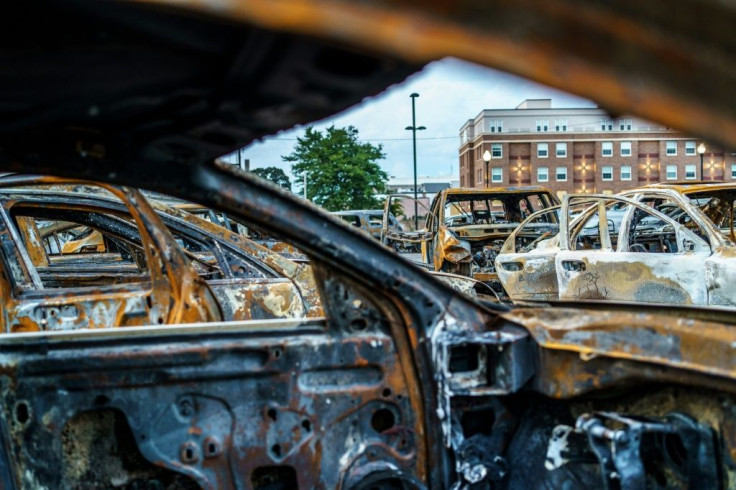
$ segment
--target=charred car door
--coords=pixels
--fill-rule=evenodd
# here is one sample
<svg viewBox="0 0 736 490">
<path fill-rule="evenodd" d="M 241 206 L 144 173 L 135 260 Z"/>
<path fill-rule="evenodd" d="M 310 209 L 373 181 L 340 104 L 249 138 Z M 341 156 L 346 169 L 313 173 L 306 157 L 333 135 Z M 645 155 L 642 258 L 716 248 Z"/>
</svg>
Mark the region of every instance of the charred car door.
<svg viewBox="0 0 736 490">
<path fill-rule="evenodd" d="M 555 258 L 560 300 L 585 299 L 610 300 L 668 304 L 708 304 L 704 271 L 705 261 L 712 252 L 705 241 L 676 221 L 646 205 L 623 197 L 572 195 L 564 198 L 562 221 L 561 249 Z M 591 207 L 571 225 L 567 225 L 567 210 L 579 201 L 590 203 Z"/>
<path fill-rule="evenodd" d="M 732 307 L 736 306 L 736 246 L 729 237 L 732 236 L 733 204 L 733 189 L 721 187 L 715 191 L 707 191 L 685 195 L 668 189 L 650 189 L 627 192 L 633 196 L 636 200 L 656 209 L 679 223 L 705 241 L 713 252 L 705 261 L 704 271 L 707 291 L 707 305 Z M 687 242 L 688 247 L 694 246 Z"/>
<path fill-rule="evenodd" d="M 512 300 L 558 300 L 557 274 L 555 267 L 555 258 L 559 250 L 560 215 L 562 207 L 554 206 L 531 215 L 508 237 L 496 259 L 496 271 L 505 291 Z"/>
<path fill-rule="evenodd" d="M 152 203 L 154 208 L 169 229 L 183 243 L 196 243 L 199 249 L 215 260 L 223 274 L 218 278 L 209 279 L 208 283 L 221 304 L 226 320 L 244 320 L 248 319 L 322 317 L 323 312 L 311 266 L 307 263 L 296 263 L 265 247 L 230 230 L 177 209 L 157 203 Z"/>
</svg>

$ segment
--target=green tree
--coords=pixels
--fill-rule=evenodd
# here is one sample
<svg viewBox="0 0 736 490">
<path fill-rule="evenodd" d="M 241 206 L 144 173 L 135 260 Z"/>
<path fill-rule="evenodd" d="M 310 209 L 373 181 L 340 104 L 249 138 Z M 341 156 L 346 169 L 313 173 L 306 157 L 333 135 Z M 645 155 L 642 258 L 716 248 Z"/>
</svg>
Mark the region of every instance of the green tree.
<svg viewBox="0 0 736 490">
<path fill-rule="evenodd" d="M 289 178 L 282 169 L 275 167 L 254 168 L 251 172 L 288 190 L 291 190 L 291 182 Z"/>
<path fill-rule="evenodd" d="M 304 174 L 307 180 L 307 198 L 330 211 L 356 209 L 375 209 L 380 207 L 382 202 L 374 197 L 375 192 L 384 192 L 388 176 L 376 162 L 386 157 L 381 144 L 375 146 L 369 143 L 358 142 L 358 130 L 352 126 L 337 128 L 331 126 L 323 133 L 311 127 L 307 128 L 304 136 L 299 138 L 292 153 L 282 157 L 283 161 L 293 163 L 292 172 L 298 178 L 297 183 L 303 196 Z"/>
</svg>

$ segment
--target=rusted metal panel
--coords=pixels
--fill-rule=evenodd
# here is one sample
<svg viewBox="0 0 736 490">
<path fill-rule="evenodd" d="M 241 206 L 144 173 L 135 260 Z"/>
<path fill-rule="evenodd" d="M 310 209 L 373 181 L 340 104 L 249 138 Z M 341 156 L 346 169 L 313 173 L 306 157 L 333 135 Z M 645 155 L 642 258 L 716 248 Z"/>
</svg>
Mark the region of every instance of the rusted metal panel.
<svg viewBox="0 0 736 490">
<path fill-rule="evenodd" d="M 624 311 L 608 312 L 579 310 L 574 314 L 572 309 L 526 308 L 502 314 L 506 318 L 515 319 L 526 327 L 539 345 L 549 349 L 576 352 L 583 361 L 598 357 L 653 362 L 657 365 L 729 378 L 736 374 L 736 357 L 734 357 L 733 328 L 720 322 L 640 313 L 636 311 Z M 562 377 L 564 373 L 557 373 L 553 375 Z"/>
<path fill-rule="evenodd" d="M 417 459 L 416 413 L 391 338 L 369 326 L 367 330 L 336 338 L 321 321 L 294 321 L 285 323 L 241 324 L 229 330 L 206 326 L 144 329 L 157 337 L 156 344 L 141 345 L 129 335 L 74 335 L 64 332 L 63 340 L 22 334 L 5 347 L 15 352 L 4 359 L 2 381 L 22 381 L 23 386 L 2 396 L 2 418 L 8 428 L 8 458 L 29 468 L 16 476 L 18 486 L 37 484 L 51 488 L 67 486 L 154 485 L 177 489 L 175 481 L 194 482 L 201 488 L 264 488 L 269 480 L 293 488 L 349 488 L 364 479 L 359 468 L 381 469 L 388 475 L 409 471 Z M 93 443 L 96 437 L 122 449 L 112 452 Z M 31 345 L 47 344 L 46 354 L 34 353 Z M 94 416 L 85 415 L 78 410 L 82 403 L 93 409 Z M 35 469 L 28 463 L 39 458 L 49 463 Z M 45 440 L 64 441 L 57 447 L 39 442 Z M 155 373 L 169 372 L 163 385 Z M 66 390 L 70 395 L 62 400 L 55 391 Z M 335 355 L 343 359 L 338 367 L 333 362 Z M 92 340 L 97 347 L 84 347 Z M 287 469 L 287 476 L 274 469 Z"/>
</svg>

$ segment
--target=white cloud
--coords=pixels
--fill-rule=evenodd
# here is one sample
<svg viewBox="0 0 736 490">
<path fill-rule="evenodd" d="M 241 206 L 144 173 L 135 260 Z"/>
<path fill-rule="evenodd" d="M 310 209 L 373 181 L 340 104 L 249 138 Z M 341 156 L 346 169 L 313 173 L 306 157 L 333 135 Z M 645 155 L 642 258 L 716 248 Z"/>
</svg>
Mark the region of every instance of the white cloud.
<svg viewBox="0 0 736 490">
<path fill-rule="evenodd" d="M 403 129 L 411 124 L 411 101 L 409 94 L 416 92 L 420 94 L 416 101 L 416 123 L 428 129 L 417 133 L 417 162 L 419 175 L 440 175 L 450 173 L 457 174 L 459 131 L 464 122 L 477 116 L 484 108 L 513 108 L 527 98 L 552 98 L 553 107 L 590 107 L 592 102 L 501 72 L 455 59 L 449 58 L 428 65 L 423 71 L 412 76 L 404 83 L 391 87 L 378 96 L 367 99 L 354 108 L 316 124 L 316 128 L 323 129 L 331 125 L 340 126 L 354 125 L 358 130 L 361 140 L 383 145 L 387 158 L 380 164 L 391 175 L 404 178 L 413 175 L 411 132 Z M 281 156 L 291 152 L 298 136 L 303 135 L 304 127 L 298 127 L 251 144 L 242 151 L 243 156 L 250 159 L 252 168 L 271 166 L 279 167 L 291 174 L 290 165 L 281 161 Z"/>
</svg>

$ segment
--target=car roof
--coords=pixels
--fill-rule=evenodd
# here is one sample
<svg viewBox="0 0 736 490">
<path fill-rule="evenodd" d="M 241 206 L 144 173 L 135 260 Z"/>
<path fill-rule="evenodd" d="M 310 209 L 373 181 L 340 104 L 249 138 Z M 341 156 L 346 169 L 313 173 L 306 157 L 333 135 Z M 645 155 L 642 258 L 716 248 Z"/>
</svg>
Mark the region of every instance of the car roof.
<svg viewBox="0 0 736 490">
<path fill-rule="evenodd" d="M 448 188 L 442 191 L 448 195 L 472 195 L 476 194 L 480 195 L 493 194 L 521 194 L 544 193 L 552 195 L 552 192 L 547 188 L 540 186 L 528 186 L 524 187 L 496 187 L 474 188 Z"/>
<path fill-rule="evenodd" d="M 670 189 L 683 194 L 688 194 L 708 191 L 732 189 L 736 191 L 736 182 L 699 181 L 687 181 L 683 182 L 663 183 L 651 184 L 641 188 L 642 189 Z"/>
</svg>

